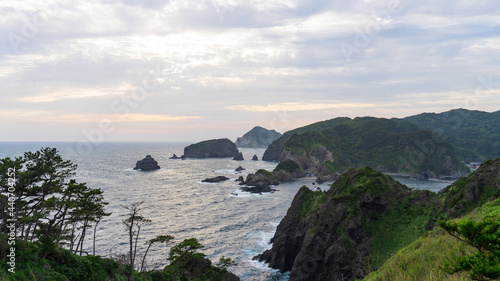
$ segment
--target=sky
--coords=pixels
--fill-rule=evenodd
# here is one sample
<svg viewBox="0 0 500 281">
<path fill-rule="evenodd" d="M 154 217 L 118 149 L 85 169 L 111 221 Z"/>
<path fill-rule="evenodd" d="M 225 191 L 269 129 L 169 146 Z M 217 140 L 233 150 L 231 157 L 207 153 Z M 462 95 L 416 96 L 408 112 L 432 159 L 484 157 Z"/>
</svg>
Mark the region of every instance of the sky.
<svg viewBox="0 0 500 281">
<path fill-rule="evenodd" d="M 55 0 L 39 1 L 1 0 L 0 8 L 0 141 L 195 141 L 226 137 L 234 140 L 257 125 L 282 132 L 318 121 L 347 116 L 403 117 L 426 112 L 443 112 L 457 107 L 492 112 L 500 109 L 500 3 L 496 0 L 391 0 L 337 1 L 303 0 L 196 0 L 109 0 L 97 1 Z"/>
</svg>

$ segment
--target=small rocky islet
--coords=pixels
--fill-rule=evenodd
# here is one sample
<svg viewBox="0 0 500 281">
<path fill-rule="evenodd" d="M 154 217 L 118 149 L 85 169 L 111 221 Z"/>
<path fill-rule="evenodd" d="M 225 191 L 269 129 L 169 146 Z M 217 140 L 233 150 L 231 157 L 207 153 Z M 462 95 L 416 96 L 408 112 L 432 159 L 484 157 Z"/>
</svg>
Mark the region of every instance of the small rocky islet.
<svg viewBox="0 0 500 281">
<path fill-rule="evenodd" d="M 157 161 L 153 159 L 154 158 L 150 155 L 147 155 L 144 159 L 137 161 L 136 165 L 133 170 L 151 171 L 160 169 L 160 166 L 159 166 Z"/>
</svg>

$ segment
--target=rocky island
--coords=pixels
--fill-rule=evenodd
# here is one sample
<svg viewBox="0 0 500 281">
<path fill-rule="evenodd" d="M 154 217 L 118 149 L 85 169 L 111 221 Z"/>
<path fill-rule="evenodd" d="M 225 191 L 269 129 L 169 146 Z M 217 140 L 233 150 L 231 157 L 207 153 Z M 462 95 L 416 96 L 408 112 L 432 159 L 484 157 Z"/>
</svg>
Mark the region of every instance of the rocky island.
<svg viewBox="0 0 500 281">
<path fill-rule="evenodd" d="M 248 148 L 267 148 L 270 144 L 282 135 L 274 130 L 269 130 L 259 126 L 257 126 L 245 134 L 241 137 L 237 138 L 235 143 L 237 147 Z"/>
<path fill-rule="evenodd" d="M 196 158 L 200 159 L 207 158 L 225 158 L 238 156 L 239 152 L 234 143 L 226 138 L 221 139 L 216 139 L 204 141 L 194 144 L 188 146 L 184 148 L 184 156 L 188 158 Z"/>
<path fill-rule="evenodd" d="M 160 169 L 160 166 L 159 166 L 157 161 L 154 160 L 151 156 L 152 155 L 147 155 L 144 159 L 137 161 L 136 165 L 134 168 L 134 170 L 150 171 Z"/>
</svg>

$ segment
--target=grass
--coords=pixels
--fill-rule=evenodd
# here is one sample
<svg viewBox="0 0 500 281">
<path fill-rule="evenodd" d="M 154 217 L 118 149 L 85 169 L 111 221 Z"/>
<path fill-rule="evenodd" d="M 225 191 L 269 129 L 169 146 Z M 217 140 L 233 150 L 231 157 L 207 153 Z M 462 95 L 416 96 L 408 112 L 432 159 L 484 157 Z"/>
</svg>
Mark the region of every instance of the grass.
<svg viewBox="0 0 500 281">
<path fill-rule="evenodd" d="M 451 236 L 440 228 L 437 228 L 423 235 L 408 246 L 399 251 L 382 265 L 377 271 L 373 272 L 362 280 L 369 281 L 394 280 L 422 281 L 433 280 L 470 280 L 465 273 L 461 274 L 450 275 L 444 272 L 442 268 L 445 263 L 453 263 L 456 258 L 474 253 L 475 249 Z M 471 213 L 456 220 L 470 220 L 479 221 L 486 218 L 492 218 L 496 220 L 500 220 L 500 198 L 476 209 Z"/>
</svg>

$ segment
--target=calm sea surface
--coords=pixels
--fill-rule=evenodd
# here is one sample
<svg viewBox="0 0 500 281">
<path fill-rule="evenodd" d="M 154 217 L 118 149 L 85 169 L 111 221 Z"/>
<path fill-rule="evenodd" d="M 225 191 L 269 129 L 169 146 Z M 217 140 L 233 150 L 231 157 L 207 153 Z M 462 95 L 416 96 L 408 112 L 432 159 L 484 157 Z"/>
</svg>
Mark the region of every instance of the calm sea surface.
<svg viewBox="0 0 500 281">
<path fill-rule="evenodd" d="M 0 158 L 19 156 L 26 151 L 35 151 L 43 147 L 56 147 L 65 160 L 69 160 L 78 165 L 76 178 L 78 182 L 86 182 L 89 187 L 103 189 L 106 202 L 110 203 L 106 209 L 113 214 L 101 222 L 98 228 L 96 243 L 96 254 L 104 256 L 114 253 L 125 253 L 127 249 L 127 234 L 122 222 L 127 212 L 121 206 L 144 200 L 143 216 L 153 221 L 142 227 L 139 245 L 141 253 L 145 249 L 144 242 L 159 235 L 173 235 L 176 243 L 191 237 L 197 238 L 205 247 L 202 251 L 215 263 L 221 256 L 230 257 L 239 264 L 229 269 L 244 280 L 288 280 L 288 274 L 282 274 L 250 259 L 270 247 L 269 240 L 273 235 L 277 225 L 284 216 L 295 194 L 302 185 L 312 186 L 313 178 L 308 178 L 277 186 L 279 192 L 260 195 L 249 194 L 239 191 L 235 179 L 261 169 L 273 170 L 277 163 L 250 160 L 254 154 L 261 158 L 265 149 L 240 149 L 244 155 L 245 161 L 234 161 L 230 159 L 203 159 L 173 160 L 169 159 L 174 153 L 178 156 L 183 155 L 183 148 L 189 143 L 103 143 L 87 147 L 79 154 L 77 143 L 0 143 Z M 169 248 L 162 245 L 153 245 L 148 254 L 151 268 L 165 266 Z M 438 191 L 452 182 L 415 181 L 402 177 L 395 178 L 410 187 Z M 151 172 L 144 172 L 133 170 L 136 162 L 149 154 L 157 161 L 162 169 Z M 231 179 L 222 183 L 208 184 L 200 182 L 205 178 L 223 175 Z M 86 249 L 91 252 L 92 237 L 89 232 Z M 241 174 L 234 171 L 240 165 L 246 169 Z M 323 189 L 328 189 L 327 182 L 319 186 Z"/>
</svg>

